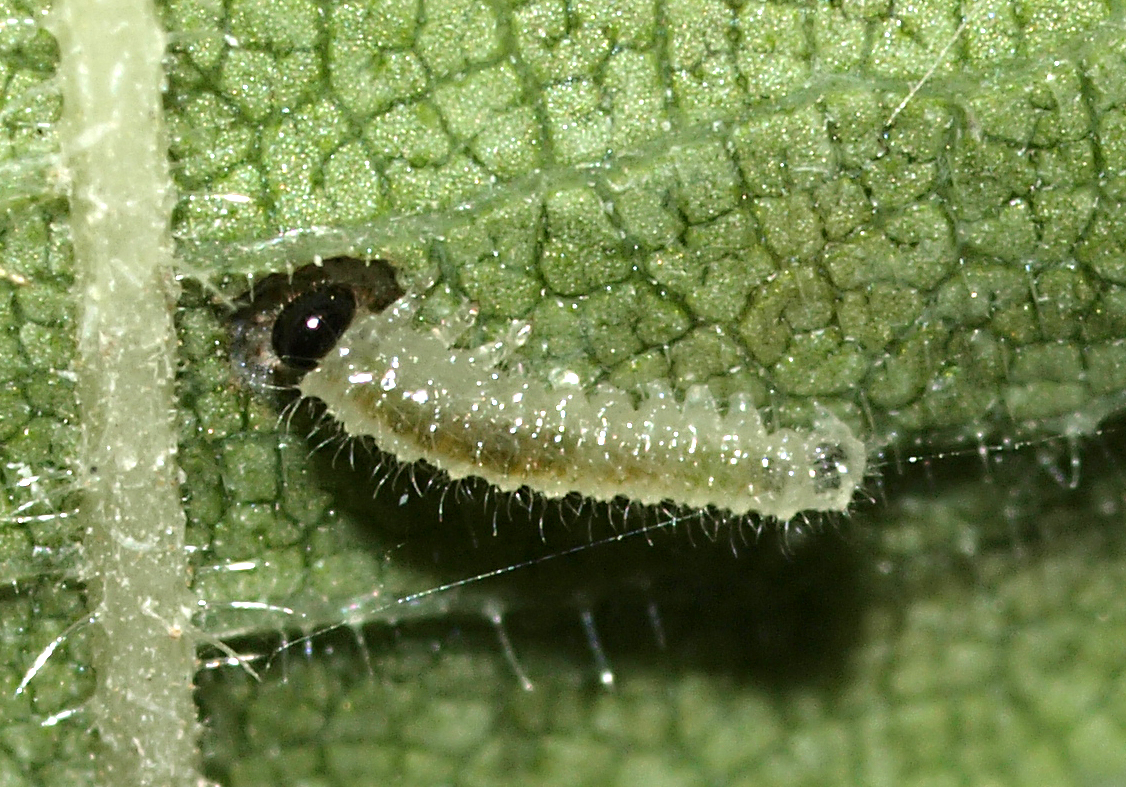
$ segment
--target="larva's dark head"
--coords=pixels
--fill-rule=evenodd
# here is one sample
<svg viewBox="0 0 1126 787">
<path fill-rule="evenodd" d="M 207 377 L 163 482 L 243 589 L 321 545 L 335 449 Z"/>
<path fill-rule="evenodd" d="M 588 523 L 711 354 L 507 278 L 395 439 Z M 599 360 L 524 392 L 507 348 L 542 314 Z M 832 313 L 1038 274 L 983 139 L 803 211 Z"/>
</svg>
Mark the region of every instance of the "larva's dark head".
<svg viewBox="0 0 1126 787">
<path fill-rule="evenodd" d="M 352 288 L 347 285 L 330 282 L 299 294 L 283 307 L 275 319 L 271 334 L 271 346 L 281 363 L 297 371 L 310 371 L 334 347 L 340 336 L 350 324 L 357 308 L 356 297 Z"/>
<path fill-rule="evenodd" d="M 252 290 L 239 299 L 239 306 L 231 317 L 231 357 L 237 373 L 253 388 L 261 391 L 291 388 L 331 350 L 359 311 L 379 312 L 403 295 L 390 264 L 384 260 L 367 261 L 346 257 L 326 259 L 321 264 L 302 267 L 291 275 L 274 274 L 257 283 Z"/>
</svg>

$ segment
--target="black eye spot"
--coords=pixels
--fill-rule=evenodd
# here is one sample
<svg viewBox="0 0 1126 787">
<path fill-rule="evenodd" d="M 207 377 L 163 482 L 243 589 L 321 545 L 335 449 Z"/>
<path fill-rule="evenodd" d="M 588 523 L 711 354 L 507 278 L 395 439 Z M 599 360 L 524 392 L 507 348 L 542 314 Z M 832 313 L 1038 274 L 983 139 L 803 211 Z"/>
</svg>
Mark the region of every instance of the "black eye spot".
<svg viewBox="0 0 1126 787">
<path fill-rule="evenodd" d="M 317 366 L 320 360 L 331 351 L 357 314 L 381 312 L 404 294 L 398 285 L 394 266 L 385 259 L 366 260 L 349 257 L 324 258 L 320 264 L 308 264 L 290 273 L 275 273 L 256 280 L 252 288 L 237 299 L 237 309 L 228 316 L 231 362 L 237 378 L 259 393 L 293 391 L 303 375 Z"/>
<path fill-rule="evenodd" d="M 311 291 L 300 294 L 284 307 L 275 320 L 271 336 L 272 348 L 283 363 L 292 368 L 303 371 L 312 370 L 325 355 L 331 350 L 352 321 L 357 306 L 352 287 L 338 284 L 327 284 Z"/>
</svg>

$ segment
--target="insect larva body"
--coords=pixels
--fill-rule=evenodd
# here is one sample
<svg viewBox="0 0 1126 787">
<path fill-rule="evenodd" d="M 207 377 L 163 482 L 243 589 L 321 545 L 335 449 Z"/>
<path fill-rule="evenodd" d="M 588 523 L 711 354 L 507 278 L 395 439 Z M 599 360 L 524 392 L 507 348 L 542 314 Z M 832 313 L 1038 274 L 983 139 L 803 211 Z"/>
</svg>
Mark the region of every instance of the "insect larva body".
<svg viewBox="0 0 1126 787">
<path fill-rule="evenodd" d="M 745 397 L 734 397 L 723 412 L 705 386 L 691 388 L 681 403 L 667 386 L 653 385 L 637 405 L 629 393 L 606 384 L 587 391 L 560 373 L 554 386 L 503 363 L 504 346 L 495 344 L 473 349 L 455 348 L 450 331 L 423 327 L 416 319 L 418 298 L 407 294 L 381 313 L 360 313 L 333 349 L 299 383 L 302 395 L 321 399 L 350 436 L 369 435 L 381 449 L 408 463 L 424 460 L 455 479 L 477 476 L 504 492 L 526 487 L 550 499 L 577 493 L 603 502 L 620 496 L 632 502 L 718 509 L 737 515 L 756 514 L 787 520 L 802 511 L 845 511 L 864 475 L 867 450 L 843 422 L 822 411 L 809 431 L 784 428 L 768 432 L 756 408 Z"/>
</svg>

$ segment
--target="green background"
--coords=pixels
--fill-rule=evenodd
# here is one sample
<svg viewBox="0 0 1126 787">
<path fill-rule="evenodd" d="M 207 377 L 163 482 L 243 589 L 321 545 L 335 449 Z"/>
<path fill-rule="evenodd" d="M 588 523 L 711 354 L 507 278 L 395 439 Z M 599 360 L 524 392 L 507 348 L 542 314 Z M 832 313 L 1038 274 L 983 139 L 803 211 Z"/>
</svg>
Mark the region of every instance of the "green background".
<svg viewBox="0 0 1126 787">
<path fill-rule="evenodd" d="M 178 197 L 172 216 L 184 281 L 177 319 L 183 485 L 204 667 L 198 675 L 204 773 L 228 784 L 539 783 L 578 784 L 1108 784 L 1126 776 L 1126 709 L 1122 454 L 1115 424 L 1126 378 L 1123 174 L 1126 170 L 1126 43 L 1119 8 L 1104 3 L 651 3 L 317 2 L 234 0 L 161 5 L 170 40 L 165 122 Z M 435 303 L 460 295 L 482 303 L 484 333 L 521 318 L 535 326 L 519 360 L 538 375 L 562 367 L 633 390 L 653 380 L 751 394 L 776 423 L 804 423 L 816 402 L 845 417 L 871 446 L 877 472 L 849 515 L 766 527 L 683 515 L 675 527 L 543 561 L 544 557 L 662 519 L 642 511 L 497 499 L 475 486 L 446 490 L 421 472 L 394 473 L 364 446 L 310 454 L 309 417 L 280 422 L 275 403 L 251 395 L 231 373 L 223 302 L 263 275 L 337 253 L 391 258 L 408 287 L 436 280 Z M 57 167 L 55 49 L 33 5 L 9 3 L 1 27 L 0 434 L 6 499 L 0 513 L 1 783 L 82 783 L 100 756 L 81 706 L 93 688 L 86 630 L 71 631 L 22 693 L 15 690 L 40 651 L 82 616 L 80 496 L 70 475 L 80 427 L 73 396 L 74 273 Z M 488 619 L 500 615 L 534 690 L 524 692 Z M 616 680 L 607 690 L 581 621 L 594 621 Z M 216 640 L 254 656 L 262 681 L 222 662 Z M 396 599 L 523 562 L 509 574 L 396 604 Z"/>
</svg>

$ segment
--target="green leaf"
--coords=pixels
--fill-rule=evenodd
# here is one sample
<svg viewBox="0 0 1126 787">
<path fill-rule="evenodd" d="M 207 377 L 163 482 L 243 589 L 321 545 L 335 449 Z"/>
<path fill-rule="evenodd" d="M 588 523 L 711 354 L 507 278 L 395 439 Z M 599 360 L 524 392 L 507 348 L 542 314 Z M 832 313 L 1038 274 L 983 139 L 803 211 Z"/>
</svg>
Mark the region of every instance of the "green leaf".
<svg viewBox="0 0 1126 787">
<path fill-rule="evenodd" d="M 697 0 L 497 3 L 450 0 L 345 2 L 172 0 L 158 9 L 169 36 L 164 117 L 175 194 L 170 220 L 184 289 L 174 313 L 179 347 L 153 345 L 151 359 L 176 369 L 185 526 L 136 491 L 122 505 L 187 549 L 188 570 L 109 572 L 87 527 L 119 533 L 100 508 L 91 448 L 155 445 L 134 422 L 98 438 L 97 393 L 76 406 L 74 386 L 113 382 L 89 348 L 91 258 L 82 242 L 131 234 L 86 228 L 74 152 L 98 137 L 93 118 L 60 121 L 59 80 L 74 53 L 41 30 L 39 8 L 10 2 L 0 33 L 3 225 L 0 229 L 0 448 L 6 498 L 0 516 L 5 652 L 0 768 L 4 783 L 145 782 L 143 766 L 121 777 L 105 677 L 161 636 L 113 634 L 106 621 L 65 631 L 104 603 L 106 586 L 155 581 L 131 599 L 173 598 L 188 582 L 200 605 L 183 632 L 211 666 L 198 673 L 205 775 L 229 783 L 618 783 L 1089 783 L 1121 780 L 1126 722 L 1120 451 L 1114 446 L 1126 375 L 1122 184 L 1126 46 L 1119 10 L 1098 2 L 786 4 Z M 865 439 L 877 469 L 866 500 L 835 522 L 791 522 L 784 535 L 697 517 L 619 543 L 581 546 L 659 521 L 647 514 L 499 502 L 477 487 L 415 491 L 430 479 L 393 474 L 374 499 L 379 458 L 310 451 L 323 438 L 240 385 L 227 356 L 226 300 L 270 274 L 338 254 L 391 259 L 405 286 L 477 301 L 485 333 L 527 319 L 535 337 L 515 357 L 533 375 L 560 369 L 639 392 L 651 381 L 750 395 L 776 425 L 806 425 L 816 407 L 829 407 Z M 156 283 L 111 300 L 120 320 L 167 309 Z M 196 719 L 181 707 L 135 734 L 191 741 Z M 537 688 L 524 693 L 487 621 L 503 616 L 520 666 Z M 223 662 L 218 642 L 261 658 L 262 682 Z M 600 632 L 617 690 L 584 690 L 610 673 L 583 649 Z M 140 161 L 93 161 L 90 171 L 136 173 Z M 665 627 L 665 650 L 645 630 L 650 601 Z M 168 607 L 151 616 L 164 627 L 188 613 Z M 170 659 L 166 680 L 186 684 L 186 666 Z M 17 693 L 40 651 L 61 643 Z M 129 128 L 156 138 L 156 119 Z M 517 567 L 489 582 L 460 580 Z"/>
</svg>

